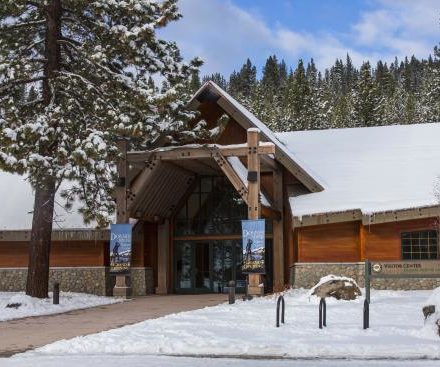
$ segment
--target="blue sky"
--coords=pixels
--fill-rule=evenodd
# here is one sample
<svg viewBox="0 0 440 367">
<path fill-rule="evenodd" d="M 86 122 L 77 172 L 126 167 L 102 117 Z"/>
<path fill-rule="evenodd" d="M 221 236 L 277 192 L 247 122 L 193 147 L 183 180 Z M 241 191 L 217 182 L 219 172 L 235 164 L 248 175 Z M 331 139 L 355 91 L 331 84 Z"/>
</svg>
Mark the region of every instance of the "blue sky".
<svg viewBox="0 0 440 367">
<path fill-rule="evenodd" d="M 374 62 L 378 60 L 392 61 L 396 55 L 400 58 L 413 55 L 426 58 L 440 39 L 440 0 L 179 0 L 179 8 L 184 18 L 170 25 L 160 32 L 162 37 L 176 41 L 180 47 L 185 58 L 199 56 L 206 62 L 202 68 L 202 75 L 218 71 L 228 76 L 234 70 L 238 70 L 248 56 L 257 66 L 259 71 L 269 55 L 274 54 L 286 60 L 287 64 L 295 66 L 300 58 L 307 60 L 313 57 L 321 70 L 333 64 L 336 58 L 344 58 L 348 51 L 357 66 L 365 59 Z"/>
</svg>

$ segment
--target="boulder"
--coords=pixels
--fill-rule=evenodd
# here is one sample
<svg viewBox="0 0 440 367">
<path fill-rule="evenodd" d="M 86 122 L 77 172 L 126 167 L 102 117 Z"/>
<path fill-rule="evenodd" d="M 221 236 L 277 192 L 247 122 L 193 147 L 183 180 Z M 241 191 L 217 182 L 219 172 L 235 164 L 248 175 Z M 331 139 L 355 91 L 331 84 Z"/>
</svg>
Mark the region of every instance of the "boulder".
<svg viewBox="0 0 440 367">
<path fill-rule="evenodd" d="M 432 293 L 428 299 L 423 306 L 422 309 L 425 319 L 425 327 L 427 327 L 431 330 L 435 330 L 435 333 L 440 337 L 440 286 L 439 288 L 434 289 Z"/>
<path fill-rule="evenodd" d="M 315 295 L 320 298 L 332 297 L 338 300 L 354 300 L 362 295 L 361 291 L 354 279 L 346 277 L 331 275 L 322 278 L 311 290 L 311 295 Z"/>
<path fill-rule="evenodd" d="M 422 311 L 424 315 L 425 320 L 431 315 L 435 313 L 436 311 L 435 305 L 427 305 L 422 308 Z"/>
</svg>

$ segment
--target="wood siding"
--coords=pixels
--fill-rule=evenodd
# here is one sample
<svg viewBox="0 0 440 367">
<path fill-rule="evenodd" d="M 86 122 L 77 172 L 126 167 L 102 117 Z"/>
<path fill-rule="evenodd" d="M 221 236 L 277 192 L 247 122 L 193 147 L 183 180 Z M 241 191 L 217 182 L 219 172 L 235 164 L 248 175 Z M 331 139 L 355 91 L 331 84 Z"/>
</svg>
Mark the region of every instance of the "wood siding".
<svg viewBox="0 0 440 367">
<path fill-rule="evenodd" d="M 395 261 L 401 259 L 401 233 L 406 232 L 430 229 L 436 229 L 436 218 L 410 220 L 366 226 L 362 225 L 361 221 L 356 221 L 312 226 L 296 228 L 293 232 L 294 237 L 292 253 L 298 253 L 297 262 L 353 262 L 364 261 L 365 259 L 374 260 Z M 289 262 L 293 261 L 293 256 L 289 255 Z"/>
<path fill-rule="evenodd" d="M 65 242 L 53 242 L 51 247 L 50 264 L 51 267 L 74 267 L 109 266 L 109 247 L 107 241 L 67 241 Z M 28 242 L 0 242 L 0 268 L 28 267 Z"/>
<path fill-rule="evenodd" d="M 406 232 L 430 229 L 436 229 L 436 218 L 429 218 L 427 219 L 411 220 L 373 225 L 364 227 L 365 239 L 365 257 L 370 260 L 401 260 L 401 233 Z"/>
<path fill-rule="evenodd" d="M 359 228 L 360 222 L 348 222 L 342 223 L 298 228 L 298 262 L 354 262 L 359 261 Z"/>
</svg>

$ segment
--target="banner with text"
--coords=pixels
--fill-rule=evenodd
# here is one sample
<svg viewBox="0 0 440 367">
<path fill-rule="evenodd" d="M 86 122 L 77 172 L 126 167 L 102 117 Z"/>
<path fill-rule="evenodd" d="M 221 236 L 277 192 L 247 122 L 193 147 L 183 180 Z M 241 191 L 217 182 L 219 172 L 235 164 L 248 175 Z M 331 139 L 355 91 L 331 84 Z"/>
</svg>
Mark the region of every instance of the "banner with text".
<svg viewBox="0 0 440 367">
<path fill-rule="evenodd" d="M 127 272 L 130 267 L 132 248 L 132 228 L 131 224 L 111 224 L 110 251 L 110 271 L 117 272 Z"/>
<path fill-rule="evenodd" d="M 258 220 L 242 220 L 242 244 L 243 258 L 242 273 L 265 273 L 265 219 L 260 219 Z"/>
</svg>

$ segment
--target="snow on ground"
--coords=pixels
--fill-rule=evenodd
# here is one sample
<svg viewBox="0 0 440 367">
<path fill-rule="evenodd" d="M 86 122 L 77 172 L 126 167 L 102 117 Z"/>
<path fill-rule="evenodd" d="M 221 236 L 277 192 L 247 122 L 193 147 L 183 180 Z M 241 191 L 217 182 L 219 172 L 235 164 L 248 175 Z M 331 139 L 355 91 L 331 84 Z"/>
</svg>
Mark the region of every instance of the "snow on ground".
<svg viewBox="0 0 440 367">
<path fill-rule="evenodd" d="M 352 128 L 310 131 L 301 131 L 275 134 L 294 155 L 304 161 L 306 165 L 319 174 L 323 183 L 324 191 L 290 198 L 293 215 L 300 217 L 313 214 L 360 209 L 366 215 L 384 211 L 438 205 L 434 192 L 435 185 L 439 182 L 440 169 L 438 165 L 440 158 L 440 146 L 437 141 L 440 134 L 440 123 L 430 123 L 428 124 L 399 125 L 363 128 Z"/>
<path fill-rule="evenodd" d="M 80 355 L 54 356 L 28 356 L 20 355 L 20 356 L 7 359 L 0 359 L 0 366 L 5 367 L 61 367 L 118 367 L 122 366 L 139 367 L 237 367 L 410 367 L 437 367 L 439 362 L 426 360 L 422 361 L 406 361 L 374 360 L 370 361 L 360 360 L 261 360 L 255 360 L 212 358 L 196 358 L 141 355 L 127 355 L 129 356 L 110 355 L 78 356 Z"/>
<path fill-rule="evenodd" d="M 22 292 L 0 292 L 0 321 L 4 321 L 9 320 L 33 316 L 56 314 L 74 310 L 87 308 L 109 304 L 122 302 L 124 300 L 118 298 L 97 296 L 88 294 L 67 292 L 60 292 L 60 305 L 53 305 L 52 293 L 48 293 L 50 298 L 46 299 L 38 299 L 27 296 Z M 19 303 L 23 304 L 18 308 L 7 308 L 6 304 L 15 304 Z"/>
<path fill-rule="evenodd" d="M 308 295 L 309 290 L 293 290 L 286 293 L 286 324 L 279 328 L 275 328 L 275 312 L 276 298 L 272 297 L 257 299 L 250 302 L 239 301 L 234 305 L 223 304 L 218 306 L 176 314 L 96 334 L 53 343 L 26 354 L 30 356 L 55 355 L 120 354 L 148 354 L 224 356 L 311 358 L 400 358 L 404 359 L 425 358 L 440 358 L 440 340 L 431 330 L 423 327 L 424 321 L 421 309 L 431 291 L 372 291 L 370 322 L 371 328 L 367 330 L 362 329 L 363 299 L 352 301 L 337 301 L 329 298 L 327 306 L 327 321 L 328 327 L 322 330 L 318 330 L 318 307 L 319 299 Z"/>
</svg>

